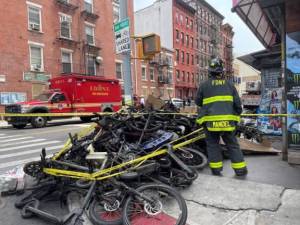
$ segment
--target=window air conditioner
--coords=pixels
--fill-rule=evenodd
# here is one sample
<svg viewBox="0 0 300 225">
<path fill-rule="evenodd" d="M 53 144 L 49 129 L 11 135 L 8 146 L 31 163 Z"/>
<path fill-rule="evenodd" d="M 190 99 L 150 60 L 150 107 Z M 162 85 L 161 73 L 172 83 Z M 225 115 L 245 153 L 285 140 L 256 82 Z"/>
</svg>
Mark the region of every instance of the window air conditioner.
<svg viewBox="0 0 300 225">
<path fill-rule="evenodd" d="M 30 27 L 31 30 L 40 31 L 40 25 L 38 24 L 32 23 L 31 22 Z"/>
<path fill-rule="evenodd" d="M 41 71 L 41 65 L 35 64 L 33 65 L 31 65 L 31 71 Z"/>
</svg>

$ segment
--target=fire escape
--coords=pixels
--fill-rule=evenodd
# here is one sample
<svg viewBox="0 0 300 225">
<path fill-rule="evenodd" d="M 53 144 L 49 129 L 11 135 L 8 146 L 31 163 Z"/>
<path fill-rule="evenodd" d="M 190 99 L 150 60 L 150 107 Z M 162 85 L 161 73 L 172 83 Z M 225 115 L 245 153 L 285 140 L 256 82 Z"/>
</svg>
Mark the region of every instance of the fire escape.
<svg viewBox="0 0 300 225">
<path fill-rule="evenodd" d="M 168 72 L 169 70 L 172 66 L 172 59 L 161 53 L 155 57 L 155 58 L 148 63 L 153 66 L 157 69 L 158 73 L 158 84 L 159 86 L 166 85 L 164 84 L 168 85 L 172 84 L 172 72 L 170 75 Z M 171 74 L 171 78 L 170 76 Z"/>
</svg>

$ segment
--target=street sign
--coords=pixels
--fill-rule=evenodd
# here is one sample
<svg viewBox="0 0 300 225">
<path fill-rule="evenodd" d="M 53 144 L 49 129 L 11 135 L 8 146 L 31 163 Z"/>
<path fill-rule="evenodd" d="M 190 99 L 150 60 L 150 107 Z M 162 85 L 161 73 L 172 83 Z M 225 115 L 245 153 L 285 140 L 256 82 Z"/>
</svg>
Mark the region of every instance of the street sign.
<svg viewBox="0 0 300 225">
<path fill-rule="evenodd" d="M 115 39 L 116 49 L 116 53 L 119 54 L 127 52 L 130 52 L 131 48 L 130 47 L 130 25 L 129 20 L 128 18 L 124 20 L 119 22 L 114 25 Z"/>
</svg>

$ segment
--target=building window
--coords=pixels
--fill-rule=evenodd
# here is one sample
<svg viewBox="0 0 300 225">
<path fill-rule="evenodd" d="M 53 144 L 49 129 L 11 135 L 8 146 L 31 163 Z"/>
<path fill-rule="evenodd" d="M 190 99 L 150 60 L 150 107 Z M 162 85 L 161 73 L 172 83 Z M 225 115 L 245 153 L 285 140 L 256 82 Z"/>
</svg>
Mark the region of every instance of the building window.
<svg viewBox="0 0 300 225">
<path fill-rule="evenodd" d="M 191 64 L 194 65 L 194 55 L 191 55 Z"/>
<path fill-rule="evenodd" d="M 116 78 L 119 79 L 123 79 L 122 67 L 122 63 L 118 62 L 116 62 Z"/>
<path fill-rule="evenodd" d="M 179 16 L 177 11 L 175 15 L 176 21 L 176 23 L 179 24 Z"/>
<path fill-rule="evenodd" d="M 186 46 L 189 47 L 189 35 L 186 35 Z"/>
<path fill-rule="evenodd" d="M 187 72 L 187 81 L 189 84 L 190 80 L 190 74 L 191 73 Z"/>
<path fill-rule="evenodd" d="M 182 81 L 185 82 L 185 73 L 186 72 L 182 71 Z"/>
<path fill-rule="evenodd" d="M 95 32 L 95 28 L 92 26 L 87 25 L 85 26 L 86 40 L 87 44 L 91 45 L 95 45 L 95 40 L 94 36 Z"/>
<path fill-rule="evenodd" d="M 180 23 L 182 26 L 183 22 L 183 15 L 180 15 Z"/>
<path fill-rule="evenodd" d="M 42 29 L 41 24 L 41 8 L 36 6 L 30 5 L 28 7 L 28 29 L 33 31 L 37 31 L 41 32 Z"/>
<path fill-rule="evenodd" d="M 85 11 L 90 12 L 88 13 L 93 13 L 93 0 L 84 0 L 84 7 Z"/>
<path fill-rule="evenodd" d="M 180 80 L 180 71 L 178 70 L 176 70 L 176 79 L 179 80 Z"/>
<path fill-rule="evenodd" d="M 42 71 L 43 69 L 43 48 L 40 46 L 31 45 L 30 48 L 30 59 L 31 71 Z"/>
<path fill-rule="evenodd" d="M 179 62 L 179 49 L 176 49 L 176 61 Z"/>
<path fill-rule="evenodd" d="M 199 65 L 199 55 L 196 55 L 196 64 Z"/>
<path fill-rule="evenodd" d="M 146 97 L 148 93 L 148 88 L 144 86 L 143 88 L 142 86 L 142 97 Z"/>
<path fill-rule="evenodd" d="M 199 49 L 199 41 L 200 40 L 196 39 L 196 49 Z"/>
<path fill-rule="evenodd" d="M 189 20 L 187 16 L 186 19 L 186 27 L 189 27 Z"/>
<path fill-rule="evenodd" d="M 62 52 L 62 73 L 70 73 L 74 72 L 72 70 L 72 54 L 71 52 L 63 51 Z"/>
<path fill-rule="evenodd" d="M 192 73 L 192 83 L 194 83 L 195 79 L 194 73 Z"/>
<path fill-rule="evenodd" d="M 64 38 L 71 39 L 71 27 L 72 17 L 67 15 L 62 15 L 64 14 L 60 15 L 60 36 Z"/>
<path fill-rule="evenodd" d="M 184 44 L 184 34 L 185 33 L 181 32 L 181 40 L 183 46 Z"/>
<path fill-rule="evenodd" d="M 183 50 L 181 53 L 181 62 L 184 63 L 185 61 L 185 54 Z"/>
<path fill-rule="evenodd" d="M 114 1 L 113 4 L 113 13 L 114 23 L 118 22 L 120 19 L 120 4 L 118 2 Z"/>
<path fill-rule="evenodd" d="M 173 81 L 173 72 L 170 70 L 168 70 L 167 73 L 168 82 L 170 85 Z"/>
<path fill-rule="evenodd" d="M 150 68 L 149 71 L 150 80 L 153 81 L 154 81 L 154 68 Z"/>
<path fill-rule="evenodd" d="M 190 29 L 193 30 L 193 22 L 194 21 L 190 20 Z"/>
<path fill-rule="evenodd" d="M 147 80 L 146 73 L 146 67 L 142 67 L 142 80 Z"/>
<path fill-rule="evenodd" d="M 94 56 L 87 56 L 87 74 L 90 75 L 94 75 L 94 77 L 97 73 L 96 66 L 96 61 Z"/>
<path fill-rule="evenodd" d="M 180 34 L 178 30 L 176 30 L 176 41 L 178 42 L 180 38 Z"/>
<path fill-rule="evenodd" d="M 188 53 L 186 53 L 186 60 L 187 64 L 189 64 L 190 58 L 190 54 Z"/>
</svg>

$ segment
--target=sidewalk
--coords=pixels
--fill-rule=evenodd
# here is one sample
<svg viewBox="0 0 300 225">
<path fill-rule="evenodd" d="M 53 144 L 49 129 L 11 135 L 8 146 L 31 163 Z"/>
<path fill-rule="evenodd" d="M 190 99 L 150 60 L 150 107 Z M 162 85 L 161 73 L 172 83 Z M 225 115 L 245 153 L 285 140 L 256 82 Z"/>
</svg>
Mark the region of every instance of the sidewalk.
<svg viewBox="0 0 300 225">
<path fill-rule="evenodd" d="M 188 225 L 204 225 L 208 224 L 213 225 L 300 225 L 300 190 L 289 189 L 279 186 L 265 184 L 230 178 L 199 174 L 199 178 L 188 188 L 181 192 L 187 202 L 189 215 L 188 216 Z"/>
<path fill-rule="evenodd" d="M 180 191 L 187 202 L 188 210 L 188 225 L 280 225 L 300 225 L 300 190 L 288 189 L 281 186 L 258 183 L 235 178 L 217 177 L 200 173 L 198 179 L 189 187 Z M 46 223 L 41 220 L 35 219 L 25 220 L 21 218 L 20 213 L 13 205 L 17 197 L 16 195 L 8 198 L 3 198 L 2 207 L 0 203 L 0 224 L 11 225 L 19 224 L 26 225 L 41 225 Z M 166 206 L 172 208 L 172 202 Z M 85 221 L 84 225 L 89 225 Z"/>
</svg>

